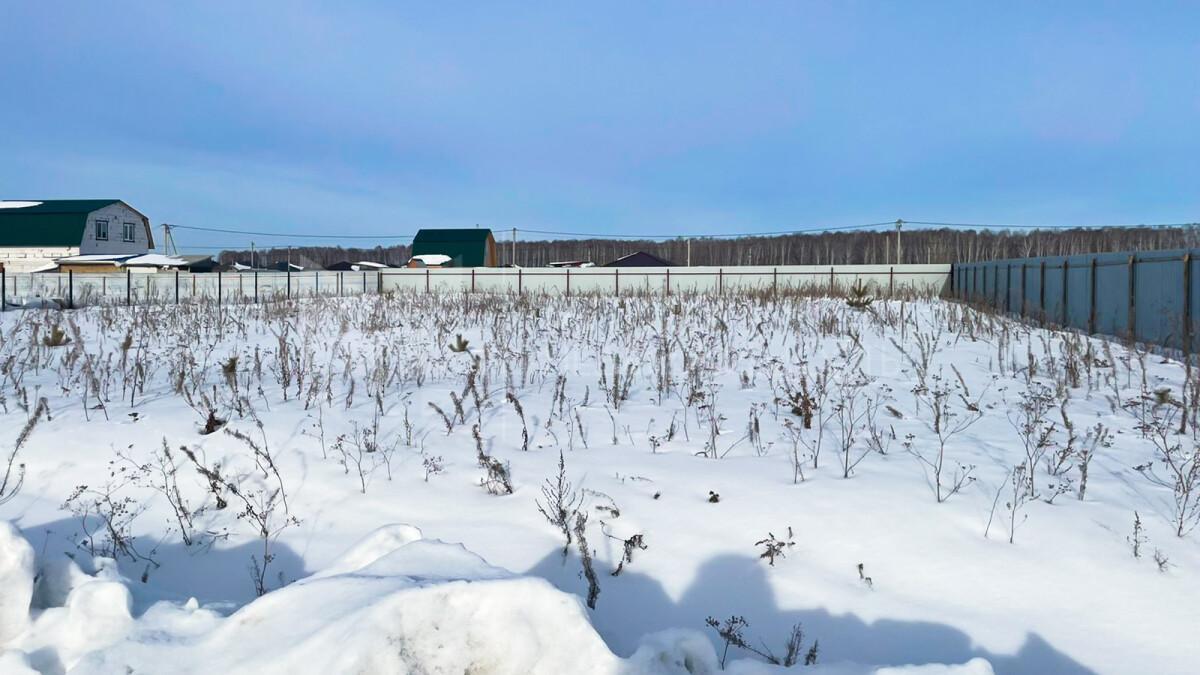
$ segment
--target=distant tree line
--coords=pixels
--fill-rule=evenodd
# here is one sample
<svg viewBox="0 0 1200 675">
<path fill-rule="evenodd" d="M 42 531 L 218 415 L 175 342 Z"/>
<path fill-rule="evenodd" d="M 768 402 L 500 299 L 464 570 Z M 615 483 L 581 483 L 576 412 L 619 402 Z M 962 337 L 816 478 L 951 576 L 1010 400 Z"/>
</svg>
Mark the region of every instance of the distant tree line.
<svg viewBox="0 0 1200 675">
<path fill-rule="evenodd" d="M 533 268 L 559 261 L 582 260 L 602 265 L 630 253 L 645 251 L 679 265 L 795 265 L 944 263 L 1038 256 L 1186 248 L 1200 246 L 1200 224 L 1181 227 L 1143 227 L 1010 230 L 944 228 L 936 229 L 905 229 L 901 234 L 900 256 L 898 260 L 896 231 L 849 231 L 758 237 L 705 238 L 661 240 L 604 239 L 516 241 L 516 264 Z M 411 246 L 400 245 L 384 247 L 362 248 L 303 246 L 255 251 L 255 264 L 264 267 L 288 260 L 308 259 L 324 267 L 342 261 L 374 261 L 396 266 L 403 265 L 411 255 Z M 250 263 L 250 251 L 224 251 L 219 255 L 222 264 Z M 502 265 L 514 261 L 511 241 L 497 240 Z"/>
</svg>

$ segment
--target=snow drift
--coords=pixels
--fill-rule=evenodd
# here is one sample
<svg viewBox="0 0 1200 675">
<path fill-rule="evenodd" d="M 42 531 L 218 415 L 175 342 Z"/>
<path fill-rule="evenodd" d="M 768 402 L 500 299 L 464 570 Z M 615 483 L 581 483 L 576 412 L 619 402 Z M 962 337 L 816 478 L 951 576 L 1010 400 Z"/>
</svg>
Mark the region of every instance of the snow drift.
<svg viewBox="0 0 1200 675">
<path fill-rule="evenodd" d="M 615 657 L 592 627 L 579 600 L 540 579 L 518 576 L 493 566 L 462 546 L 423 538 L 417 527 L 390 524 L 374 532 L 321 572 L 259 598 L 227 617 L 195 603 L 159 602 L 135 620 L 131 615 L 129 589 L 112 564 L 101 558 L 91 575 L 71 561 L 36 562 L 32 547 L 11 524 L 0 522 L 0 634 L 5 648 L 0 653 L 0 672 L 96 674 L 123 673 L 358 673 L 589 674 L 706 675 L 720 670 L 711 642 L 695 631 L 672 631 L 651 635 L 630 659 Z M 870 670 L 842 664 L 811 669 L 826 674 L 899 673 L 986 675 L 992 671 L 985 661 L 977 660 L 960 667 Z M 730 663 L 726 672 L 743 674 L 775 672 L 771 667 L 748 661 Z M 57 597 L 63 606 L 36 608 L 38 602 L 54 602 Z"/>
</svg>

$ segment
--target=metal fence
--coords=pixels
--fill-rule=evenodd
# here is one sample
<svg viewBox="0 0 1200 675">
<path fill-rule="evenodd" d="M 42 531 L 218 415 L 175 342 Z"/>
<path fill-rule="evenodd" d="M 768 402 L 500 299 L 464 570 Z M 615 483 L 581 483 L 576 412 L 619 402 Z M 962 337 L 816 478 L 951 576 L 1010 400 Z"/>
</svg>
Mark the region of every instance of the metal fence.
<svg viewBox="0 0 1200 675">
<path fill-rule="evenodd" d="M 228 303 L 246 303 L 288 298 L 355 295 L 379 292 L 379 277 L 376 271 L 352 272 L 290 272 L 190 273 L 182 272 L 134 273 L 128 270 L 122 273 L 0 273 L 0 296 L 4 301 L 0 307 L 15 307 L 34 301 L 54 300 L 60 307 L 75 308 L 99 305 L 170 303 L 209 301 Z"/>
<path fill-rule="evenodd" d="M 1200 291 L 1193 270 L 1200 249 L 1135 252 L 1032 258 L 956 264 L 953 271 L 953 294 L 960 299 L 989 305 L 999 310 L 1047 323 L 1194 352 L 1196 330 L 1195 319 L 1200 313 Z"/>
<path fill-rule="evenodd" d="M 539 293 L 561 295 L 588 293 L 614 294 L 699 292 L 704 293 L 797 290 L 843 292 L 860 282 L 876 295 L 912 292 L 925 295 L 940 294 L 948 290 L 951 265 L 889 265 L 697 267 L 652 267 L 622 268 L 616 267 L 560 268 L 392 269 L 382 271 L 380 286 L 383 291 Z"/>
</svg>

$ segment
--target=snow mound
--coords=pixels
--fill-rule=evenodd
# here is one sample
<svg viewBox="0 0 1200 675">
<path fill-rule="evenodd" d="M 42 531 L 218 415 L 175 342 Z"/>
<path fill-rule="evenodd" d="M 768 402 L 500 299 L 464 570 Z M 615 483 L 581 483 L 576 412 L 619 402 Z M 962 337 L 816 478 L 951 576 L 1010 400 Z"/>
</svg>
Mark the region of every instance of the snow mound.
<svg viewBox="0 0 1200 675">
<path fill-rule="evenodd" d="M 0 645 L 24 631 L 28 625 L 31 602 L 33 598 L 35 557 L 32 547 L 16 528 L 7 522 L 0 521 Z"/>
<path fill-rule="evenodd" d="M 324 569 L 314 574 L 311 578 L 320 578 L 353 572 L 363 568 L 405 545 L 424 538 L 421 531 L 418 527 L 405 524 L 390 524 L 381 527 L 370 533 Z"/>
<path fill-rule="evenodd" d="M 171 671 L 180 674 L 252 674 L 343 673 L 518 675 L 716 675 L 722 670 L 711 642 L 698 631 L 674 630 L 648 636 L 630 660 L 615 656 L 594 629 L 580 600 L 539 578 L 518 576 L 492 565 L 460 545 L 422 538 L 419 528 L 389 524 L 369 534 L 322 571 L 259 598 L 227 617 L 200 607 L 194 599 L 184 603 L 158 602 L 136 619 L 131 616 L 128 580 L 119 577 L 113 562 L 97 558 L 95 575 L 86 574 L 75 564 L 43 565 L 35 593 L 33 550 L 16 529 L 0 521 L 0 571 L 6 639 L 0 642 L 0 673 L 98 675 Z M 821 666 L 808 671 L 826 675 L 991 675 L 986 661 L 954 667 L 878 670 L 850 665 Z M 779 674 L 786 669 L 746 660 L 733 660 L 724 672 L 734 675 Z M 63 603 L 43 609 L 29 622 L 30 602 Z"/>
</svg>

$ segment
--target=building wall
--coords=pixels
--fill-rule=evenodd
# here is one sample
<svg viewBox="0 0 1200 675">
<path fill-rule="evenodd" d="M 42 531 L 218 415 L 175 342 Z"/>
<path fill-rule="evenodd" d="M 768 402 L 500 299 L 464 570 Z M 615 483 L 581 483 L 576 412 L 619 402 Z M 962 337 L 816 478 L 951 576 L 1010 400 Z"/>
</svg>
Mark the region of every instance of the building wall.
<svg viewBox="0 0 1200 675">
<path fill-rule="evenodd" d="M 80 254 L 143 254 L 149 251 L 151 244 L 143 217 L 123 204 L 116 203 L 93 212 L 88 215 L 80 246 Z M 108 241 L 96 240 L 96 223 L 100 220 L 106 220 L 108 224 Z M 134 223 L 134 242 L 123 242 L 122 232 L 123 223 Z"/>
<path fill-rule="evenodd" d="M 52 263 L 56 258 L 78 255 L 80 251 L 79 247 L 0 247 L 0 261 L 8 273 L 25 273 Z"/>
</svg>

